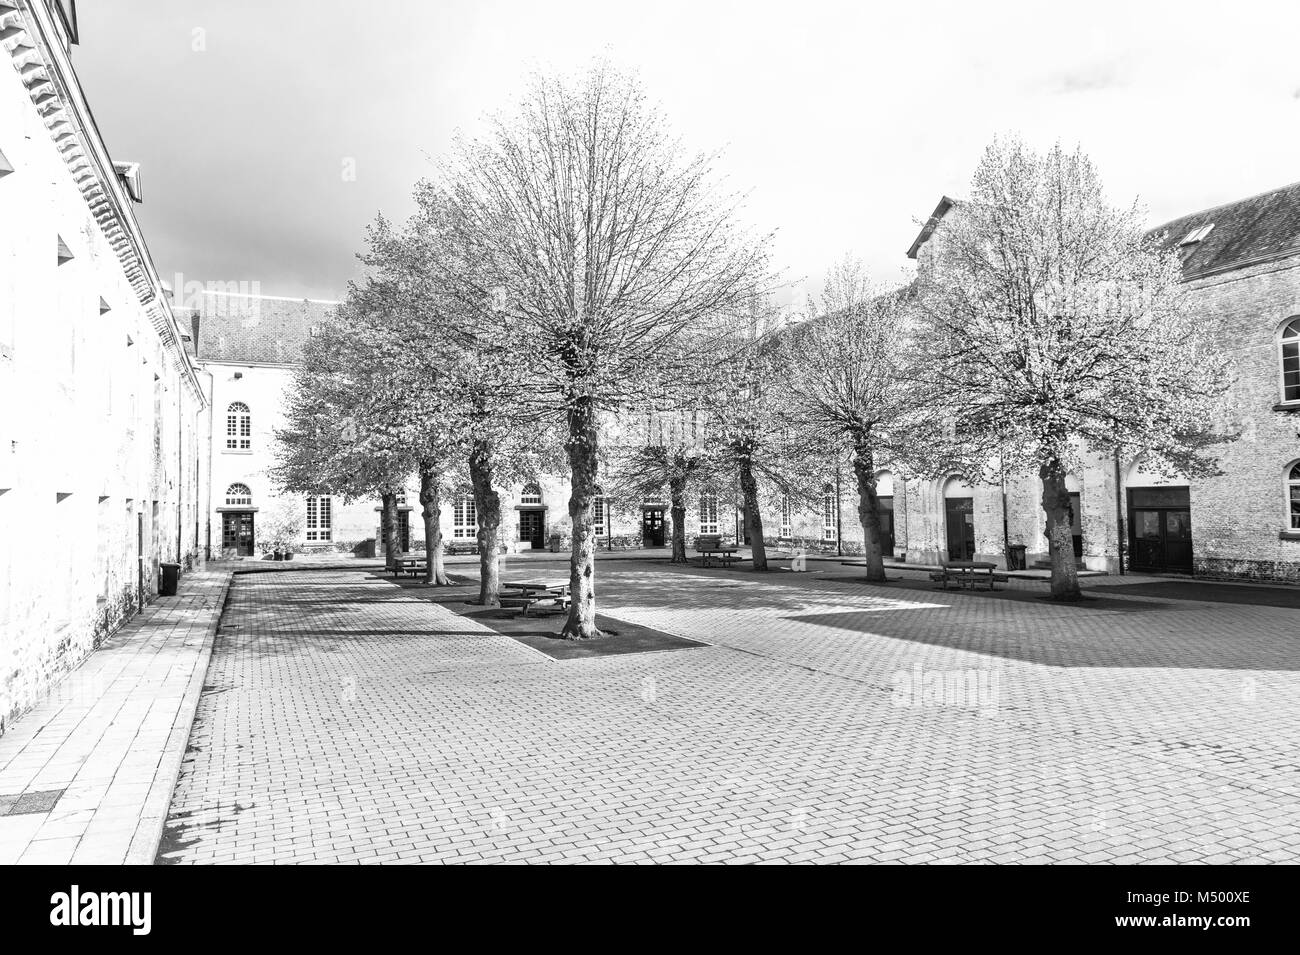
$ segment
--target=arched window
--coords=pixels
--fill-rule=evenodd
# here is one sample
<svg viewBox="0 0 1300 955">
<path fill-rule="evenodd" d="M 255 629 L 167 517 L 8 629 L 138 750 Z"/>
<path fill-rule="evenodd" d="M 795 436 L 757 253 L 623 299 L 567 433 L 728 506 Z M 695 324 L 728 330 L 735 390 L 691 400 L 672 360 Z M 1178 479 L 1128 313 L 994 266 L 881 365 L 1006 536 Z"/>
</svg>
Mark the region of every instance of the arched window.
<svg viewBox="0 0 1300 955">
<path fill-rule="evenodd" d="M 703 535 L 715 535 L 719 533 L 718 516 L 718 502 L 716 493 L 707 490 L 700 496 L 700 526 L 699 533 Z"/>
<path fill-rule="evenodd" d="M 1293 402 L 1300 403 L 1300 317 L 1292 319 L 1283 326 L 1280 337 L 1280 352 L 1283 402 Z"/>
<path fill-rule="evenodd" d="M 542 504 L 542 497 L 540 488 L 538 484 L 530 482 L 523 487 L 520 498 L 520 504 L 527 506 L 537 506 Z"/>
<path fill-rule="evenodd" d="M 232 402 L 227 408 L 226 450 L 246 451 L 251 450 L 251 416 L 249 407 L 244 402 Z"/>
<path fill-rule="evenodd" d="M 834 485 L 827 483 L 823 485 L 822 496 L 823 540 L 832 541 L 837 539 L 838 500 L 835 491 Z"/>
<path fill-rule="evenodd" d="M 477 517 L 475 501 L 472 492 L 466 488 L 462 488 L 456 494 L 453 504 L 453 539 L 474 539 L 477 535 Z"/>
<path fill-rule="evenodd" d="M 245 506 L 252 506 L 252 501 L 251 490 L 246 484 L 238 483 L 233 483 L 227 488 L 226 495 L 226 505 L 234 507 Z"/>
<path fill-rule="evenodd" d="M 1288 469 L 1286 473 L 1286 483 L 1289 523 L 1289 530 L 1300 531 L 1300 461 L 1295 461 Z"/>
</svg>

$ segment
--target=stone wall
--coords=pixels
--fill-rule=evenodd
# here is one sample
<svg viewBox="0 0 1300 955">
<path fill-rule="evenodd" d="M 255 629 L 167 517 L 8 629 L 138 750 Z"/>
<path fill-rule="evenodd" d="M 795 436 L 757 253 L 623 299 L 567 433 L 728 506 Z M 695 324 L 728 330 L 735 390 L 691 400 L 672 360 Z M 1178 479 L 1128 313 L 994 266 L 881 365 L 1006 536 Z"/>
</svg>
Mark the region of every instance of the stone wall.
<svg viewBox="0 0 1300 955">
<path fill-rule="evenodd" d="M 157 593 L 160 562 L 192 563 L 195 555 L 202 397 L 171 332 L 156 277 L 142 290 L 138 271 L 133 279 L 70 172 L 5 53 L 0 53 L 0 145 L 14 170 L 0 178 L 0 442 L 0 732 L 48 694 L 57 681 Z M 128 199 L 120 192 L 118 227 L 135 230 Z M 78 138 L 83 149 L 91 150 L 95 142 Z"/>
</svg>

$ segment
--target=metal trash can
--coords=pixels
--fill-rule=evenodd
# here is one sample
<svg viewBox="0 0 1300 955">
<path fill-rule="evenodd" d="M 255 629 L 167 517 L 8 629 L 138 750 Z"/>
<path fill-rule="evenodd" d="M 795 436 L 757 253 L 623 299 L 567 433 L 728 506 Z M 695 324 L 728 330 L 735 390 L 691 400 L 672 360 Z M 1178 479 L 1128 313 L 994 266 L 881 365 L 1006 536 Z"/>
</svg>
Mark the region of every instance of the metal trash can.
<svg viewBox="0 0 1300 955">
<path fill-rule="evenodd" d="M 176 596 L 180 569 L 180 564 L 163 562 L 161 566 L 161 578 L 159 592 L 160 596 Z"/>
<path fill-rule="evenodd" d="M 1026 570 L 1026 554 L 1027 546 L 1022 544 L 1008 545 L 1008 570 Z"/>
</svg>

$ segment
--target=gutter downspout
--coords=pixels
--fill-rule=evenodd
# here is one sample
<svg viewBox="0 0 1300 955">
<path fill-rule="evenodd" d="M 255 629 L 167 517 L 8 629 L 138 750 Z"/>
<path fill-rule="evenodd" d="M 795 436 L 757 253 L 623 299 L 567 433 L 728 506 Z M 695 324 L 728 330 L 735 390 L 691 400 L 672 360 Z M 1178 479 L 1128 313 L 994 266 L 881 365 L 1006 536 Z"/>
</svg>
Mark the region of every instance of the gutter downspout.
<svg viewBox="0 0 1300 955">
<path fill-rule="evenodd" d="M 1115 495 L 1117 526 L 1117 558 L 1119 575 L 1125 575 L 1124 549 L 1125 543 L 1125 517 L 1123 507 L 1123 494 L 1121 482 L 1121 466 L 1119 449 L 1117 447 L 1114 453 Z"/>
</svg>

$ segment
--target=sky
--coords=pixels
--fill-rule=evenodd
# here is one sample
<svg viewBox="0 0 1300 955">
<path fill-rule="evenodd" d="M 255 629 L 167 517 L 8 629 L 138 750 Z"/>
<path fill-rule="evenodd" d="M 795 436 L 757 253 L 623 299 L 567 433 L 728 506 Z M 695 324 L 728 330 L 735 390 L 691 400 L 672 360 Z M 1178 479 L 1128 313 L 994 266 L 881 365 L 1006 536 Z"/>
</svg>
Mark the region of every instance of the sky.
<svg viewBox="0 0 1300 955">
<path fill-rule="evenodd" d="M 1015 133 L 1036 147 L 1081 145 L 1099 167 L 1113 203 L 1143 202 L 1152 224 L 1300 180 L 1300 3 L 1155 2 L 1023 3 L 672 2 L 443 2 L 439 0 L 81 0 L 75 66 L 114 160 L 140 162 L 145 202 L 136 209 L 159 272 L 166 281 L 240 283 L 263 294 L 334 299 L 357 277 L 365 227 L 379 213 L 400 221 L 412 212 L 411 187 L 447 149 L 456 129 L 475 134 L 487 114 L 512 107 L 534 69 L 573 73 L 601 56 L 637 73 L 689 149 L 722 152 L 717 169 L 747 198 L 741 214 L 756 230 L 775 230 L 774 261 L 788 282 L 779 298 L 799 302 L 819 291 L 827 267 L 847 254 L 862 258 L 876 282 L 893 285 L 907 276 L 906 249 L 942 195 L 961 197 L 984 148 L 995 135 Z"/>
</svg>

